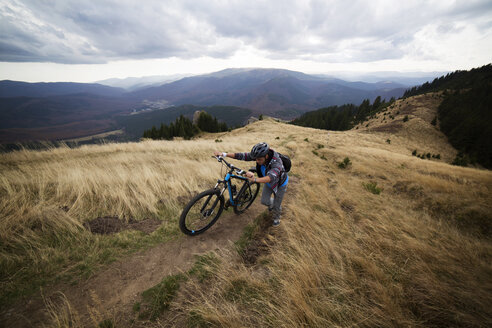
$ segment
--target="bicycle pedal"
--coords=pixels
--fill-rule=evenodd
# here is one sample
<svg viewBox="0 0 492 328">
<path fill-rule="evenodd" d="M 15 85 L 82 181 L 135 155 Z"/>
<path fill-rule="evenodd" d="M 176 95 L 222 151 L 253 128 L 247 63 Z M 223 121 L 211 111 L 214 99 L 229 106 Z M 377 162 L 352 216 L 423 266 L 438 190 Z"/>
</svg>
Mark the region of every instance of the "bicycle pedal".
<svg viewBox="0 0 492 328">
<path fill-rule="evenodd" d="M 229 208 L 230 204 L 228 201 L 224 206 L 224 210 L 226 210 L 226 212 Z"/>
</svg>

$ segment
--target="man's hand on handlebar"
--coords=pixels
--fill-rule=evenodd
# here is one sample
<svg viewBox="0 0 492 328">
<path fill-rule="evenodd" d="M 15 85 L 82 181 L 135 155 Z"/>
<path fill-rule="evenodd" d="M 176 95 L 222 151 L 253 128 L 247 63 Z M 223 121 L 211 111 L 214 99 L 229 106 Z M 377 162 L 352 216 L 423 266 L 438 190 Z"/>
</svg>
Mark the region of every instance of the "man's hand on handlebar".
<svg viewBox="0 0 492 328">
<path fill-rule="evenodd" d="M 254 173 L 248 171 L 248 172 L 245 173 L 246 176 L 250 182 L 255 182 L 255 180 Z"/>
</svg>

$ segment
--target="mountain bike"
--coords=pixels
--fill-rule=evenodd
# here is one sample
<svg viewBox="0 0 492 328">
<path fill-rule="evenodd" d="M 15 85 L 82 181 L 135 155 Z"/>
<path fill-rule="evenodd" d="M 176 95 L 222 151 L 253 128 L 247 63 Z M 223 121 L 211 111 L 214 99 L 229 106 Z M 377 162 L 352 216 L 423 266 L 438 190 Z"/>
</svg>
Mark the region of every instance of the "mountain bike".
<svg viewBox="0 0 492 328">
<path fill-rule="evenodd" d="M 236 167 L 228 162 L 221 156 L 212 156 L 220 163 L 228 168 L 227 172 L 222 180 L 218 180 L 214 188 L 205 191 L 197 195 L 187 204 L 182 213 L 179 222 L 179 226 L 182 232 L 188 235 L 194 236 L 202 233 L 211 227 L 218 219 L 224 210 L 232 206 L 236 214 L 240 214 L 250 207 L 257 196 L 260 187 L 258 182 L 251 182 L 245 177 L 246 171 Z M 230 198 L 225 202 L 224 194 L 227 189 Z M 237 192 L 237 185 L 242 184 L 239 190 Z M 248 171 L 256 172 L 255 167 Z"/>
</svg>

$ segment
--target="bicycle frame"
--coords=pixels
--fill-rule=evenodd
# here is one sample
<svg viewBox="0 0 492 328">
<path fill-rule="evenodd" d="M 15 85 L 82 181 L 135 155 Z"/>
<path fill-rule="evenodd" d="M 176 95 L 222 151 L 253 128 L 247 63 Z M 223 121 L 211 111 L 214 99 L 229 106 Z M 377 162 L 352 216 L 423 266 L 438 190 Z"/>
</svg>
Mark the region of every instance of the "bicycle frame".
<svg viewBox="0 0 492 328">
<path fill-rule="evenodd" d="M 235 205 L 234 196 L 232 190 L 232 183 L 231 181 L 233 178 L 245 181 L 249 180 L 248 179 L 244 177 L 236 175 L 232 173 L 228 172 L 225 177 L 224 180 L 218 180 L 216 187 L 216 189 L 218 185 L 222 183 L 225 185 L 221 191 L 221 195 L 224 193 L 226 188 L 227 188 L 229 195 L 229 200 L 230 204 L 234 206 Z"/>
<path fill-rule="evenodd" d="M 229 193 L 229 203 L 233 206 L 235 205 L 234 196 L 232 190 L 232 185 L 231 180 L 233 179 L 237 179 L 245 181 L 249 181 L 246 177 L 239 175 L 233 173 L 236 172 L 239 174 L 243 174 L 246 172 L 245 171 L 237 168 L 230 164 L 221 157 L 217 157 L 213 156 L 215 158 L 220 162 L 224 162 L 226 166 L 230 169 L 225 176 L 223 180 L 218 179 L 217 183 L 214 188 L 217 188 L 220 184 L 224 184 L 224 186 L 221 191 L 221 197 L 225 191 L 225 189 L 227 189 Z"/>
</svg>

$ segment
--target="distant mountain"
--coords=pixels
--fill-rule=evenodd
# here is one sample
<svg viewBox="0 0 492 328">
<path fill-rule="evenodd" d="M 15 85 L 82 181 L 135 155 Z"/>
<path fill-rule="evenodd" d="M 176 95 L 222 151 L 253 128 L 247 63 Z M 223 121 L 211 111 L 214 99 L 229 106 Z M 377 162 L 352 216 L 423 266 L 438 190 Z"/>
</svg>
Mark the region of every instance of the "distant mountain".
<svg viewBox="0 0 492 328">
<path fill-rule="evenodd" d="M 67 95 L 33 98 L 27 97 L 20 97 L 0 98 L 0 143 L 36 140 L 51 140 L 71 138 L 90 135 L 116 129 L 114 117 L 121 114 L 130 112 L 130 107 L 134 105 L 131 100 L 121 97 L 107 97 L 91 94 Z"/>
<path fill-rule="evenodd" d="M 154 86 L 158 86 L 163 84 L 172 82 L 191 75 L 192 74 L 176 74 L 174 75 L 160 75 L 156 76 L 134 77 L 130 77 L 122 79 L 118 78 L 113 78 L 99 81 L 95 82 L 97 83 L 113 87 L 122 88 L 126 89 L 128 91 L 132 91 L 143 88 Z"/>
<path fill-rule="evenodd" d="M 338 72 L 334 75 L 315 75 L 326 78 L 331 78 L 335 77 L 346 81 L 359 81 L 367 83 L 377 83 L 387 81 L 400 84 L 409 87 L 422 84 L 426 82 L 431 81 L 435 78 L 444 75 L 450 72 L 442 72 L 438 71 L 434 72 L 403 72 L 389 71 L 387 72 L 373 72 L 369 73 L 347 72 Z"/>
<path fill-rule="evenodd" d="M 116 88 L 94 83 L 90 84 L 86 83 L 57 82 L 51 83 L 31 83 L 7 80 L 4 80 L 0 82 L 0 97 L 44 97 L 65 95 L 83 93 L 87 93 L 102 96 L 114 97 L 122 95 L 125 91 L 123 88 Z"/>
<path fill-rule="evenodd" d="M 52 126 L 72 123 L 77 121 L 90 120 L 102 120 L 107 119 L 116 114 L 127 113 L 131 104 L 127 99 L 121 97 L 117 98 L 113 98 L 87 94 L 78 94 L 74 95 L 67 95 L 37 98 L 23 97 L 0 98 L 0 129 L 15 128 L 35 128 Z"/>
<path fill-rule="evenodd" d="M 256 112 L 280 117 L 286 119 L 293 118 L 304 112 L 322 107 L 352 103 L 358 103 L 367 98 L 372 100 L 379 96 L 385 98 L 400 97 L 406 89 L 403 85 L 395 84 L 373 84 L 361 82 L 349 82 L 324 78 L 293 71 L 278 69 L 228 69 L 216 73 L 184 78 L 180 80 L 157 87 L 146 88 L 129 94 L 133 99 L 164 100 L 173 105 L 191 104 L 207 106 L 219 104 L 250 108 Z"/>
</svg>

